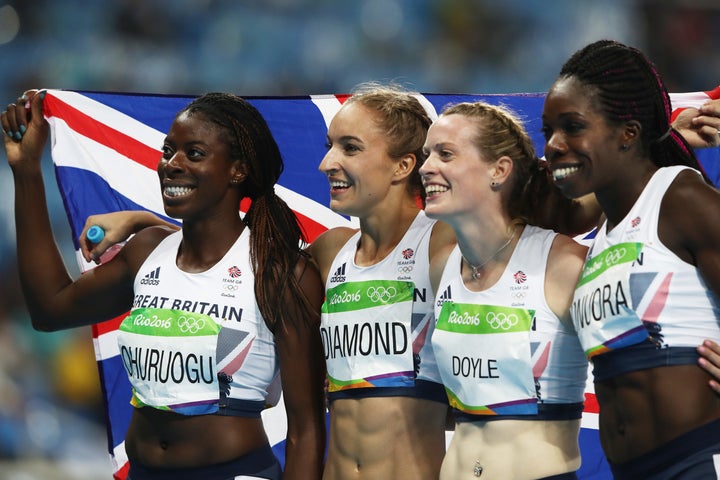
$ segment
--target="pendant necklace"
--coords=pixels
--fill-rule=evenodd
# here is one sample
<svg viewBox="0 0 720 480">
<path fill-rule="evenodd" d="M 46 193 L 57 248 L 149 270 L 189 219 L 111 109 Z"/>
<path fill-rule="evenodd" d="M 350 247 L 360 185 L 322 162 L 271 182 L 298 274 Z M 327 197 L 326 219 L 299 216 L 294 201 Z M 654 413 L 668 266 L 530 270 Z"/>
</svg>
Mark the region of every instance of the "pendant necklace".
<svg viewBox="0 0 720 480">
<path fill-rule="evenodd" d="M 480 269 L 484 267 L 489 261 L 493 259 L 508 246 L 513 239 L 517 228 L 515 228 L 510 236 L 506 242 L 502 245 L 489 257 L 478 265 L 474 265 L 471 263 L 463 256 L 463 258 L 472 270 L 471 277 L 475 280 L 479 280 L 481 276 Z"/>
</svg>

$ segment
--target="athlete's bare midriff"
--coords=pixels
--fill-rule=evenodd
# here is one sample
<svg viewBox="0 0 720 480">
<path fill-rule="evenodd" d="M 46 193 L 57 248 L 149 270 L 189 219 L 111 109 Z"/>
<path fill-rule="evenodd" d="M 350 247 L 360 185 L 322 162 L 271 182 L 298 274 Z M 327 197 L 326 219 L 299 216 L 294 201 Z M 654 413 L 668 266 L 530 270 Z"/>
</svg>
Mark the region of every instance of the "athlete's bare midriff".
<svg viewBox="0 0 720 480">
<path fill-rule="evenodd" d="M 580 420 L 562 420 L 558 421 L 538 420 L 515 420 L 508 419 L 457 423 L 454 435 L 443 463 L 440 480 L 451 480 L 481 478 L 485 480 L 503 480 L 511 478 L 515 480 L 531 480 L 574 471 L 580 467 L 580 453 L 578 445 L 578 435 L 580 427 Z"/>
<path fill-rule="evenodd" d="M 632 372 L 595 384 L 595 391 L 600 408 L 599 423 L 601 442 L 607 458 L 613 463 L 621 464 L 653 450 L 675 438 L 720 417 L 720 397 L 708 387 L 709 374 L 696 365 L 681 365 L 656 368 Z"/>
<path fill-rule="evenodd" d="M 340 399 L 332 402 L 330 408 L 329 452 L 324 474 L 324 480 L 375 480 L 379 479 L 410 480 L 436 480 L 445 451 L 445 431 L 447 406 L 438 402 L 407 397 L 375 397 L 358 399 Z"/>
<path fill-rule="evenodd" d="M 260 448 L 268 442 L 261 419 L 213 415 L 187 416 L 146 407 L 134 410 L 125 443 L 126 451 L 131 462 L 136 461 L 146 467 L 167 468 L 186 468 L 207 466 L 234 460 Z"/>
</svg>

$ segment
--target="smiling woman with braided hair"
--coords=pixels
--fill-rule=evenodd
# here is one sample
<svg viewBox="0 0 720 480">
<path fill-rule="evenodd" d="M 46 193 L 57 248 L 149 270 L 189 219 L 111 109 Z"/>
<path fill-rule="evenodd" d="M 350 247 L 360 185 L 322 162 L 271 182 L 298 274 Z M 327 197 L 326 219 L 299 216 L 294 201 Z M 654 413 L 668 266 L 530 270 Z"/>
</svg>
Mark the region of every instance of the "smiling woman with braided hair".
<svg viewBox="0 0 720 480">
<path fill-rule="evenodd" d="M 155 225 L 138 232 L 114 258 L 74 280 L 68 274 L 53 239 L 44 194 L 40 162 L 49 127 L 42 113 L 42 93 L 28 92 L 1 114 L 7 157 L 14 175 L 19 268 L 23 289 L 34 328 L 49 331 L 101 322 L 131 310 L 119 328 L 118 344 L 133 390 L 133 412 L 125 441 L 131 480 L 225 480 L 237 478 L 316 480 L 321 477 L 325 435 L 324 420 L 322 348 L 318 331 L 323 294 L 319 272 L 300 249 L 301 231 L 292 211 L 272 190 L 284 166 L 278 148 L 261 114 L 241 97 L 213 92 L 199 97 L 177 114 L 162 145 L 162 154 L 157 167 L 166 215 L 183 220 L 181 232 Z M 289 421 L 285 476 L 267 441 L 260 412 L 272 400 L 268 392 L 280 377 Z M 238 213 L 243 197 L 253 201 L 244 220 Z"/>
<path fill-rule="evenodd" d="M 555 183 L 570 199 L 594 192 L 605 218 L 589 251 L 571 311 L 583 349 L 592 362 L 596 396 L 600 407 L 599 426 L 601 443 L 617 479 L 717 478 L 713 458 L 720 456 L 720 399 L 708 386 L 710 375 L 698 365 L 697 347 L 706 339 L 720 340 L 720 193 L 708 183 L 689 145 L 670 125 L 671 107 L 668 92 L 652 63 L 637 49 L 605 39 L 588 45 L 571 56 L 547 95 L 543 113 L 543 128 L 546 140 L 545 156 Z"/>
</svg>

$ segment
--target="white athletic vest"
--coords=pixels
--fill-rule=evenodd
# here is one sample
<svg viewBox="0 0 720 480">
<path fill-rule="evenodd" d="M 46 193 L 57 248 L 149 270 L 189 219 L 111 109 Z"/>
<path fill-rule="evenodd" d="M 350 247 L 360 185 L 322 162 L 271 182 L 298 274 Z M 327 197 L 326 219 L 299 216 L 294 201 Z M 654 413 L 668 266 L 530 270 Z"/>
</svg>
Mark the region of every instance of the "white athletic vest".
<svg viewBox="0 0 720 480">
<path fill-rule="evenodd" d="M 326 299 L 322 309 L 321 333 L 328 372 L 330 399 L 365 396 L 416 396 L 445 401 L 429 339 L 434 325 L 433 308 L 433 295 L 429 280 L 429 241 L 435 221 L 427 218 L 424 212 L 420 212 L 394 250 L 381 261 L 371 266 L 357 266 L 354 261 L 360 232 L 351 237 L 337 254 L 332 264 L 326 284 Z"/>
<path fill-rule="evenodd" d="M 279 370 L 273 337 L 260 314 L 254 297 L 254 277 L 249 261 L 249 229 L 246 228 L 222 260 L 204 273 L 185 273 L 176 266 L 176 258 L 183 232 L 177 232 L 164 239 L 148 257 L 139 270 L 134 283 L 135 296 L 132 310 L 119 327 L 118 340 L 121 356 L 133 388 L 132 405 L 149 406 L 188 415 L 215 413 L 244 416 L 258 416 L 268 400 L 268 391 L 273 383 L 279 381 Z"/>
<path fill-rule="evenodd" d="M 674 166 L 659 169 L 653 176 L 625 218 L 608 234 L 606 223 L 601 226 L 589 251 L 571 310 L 574 323 L 586 355 L 594 360 L 596 377 L 604 378 L 635 370 L 663 365 L 695 363 L 698 358 L 694 348 L 707 338 L 720 339 L 720 312 L 718 300 L 706 284 L 695 267 L 683 261 L 662 244 L 658 236 L 660 206 L 665 193 L 680 171 L 689 167 Z"/>
<path fill-rule="evenodd" d="M 544 289 L 547 258 L 556 233 L 528 225 L 524 230 L 503 274 L 496 284 L 483 292 L 473 292 L 466 288 L 461 277 L 462 256 L 457 245 L 448 258 L 438 290 L 436 308 L 437 324 L 431 340 L 442 378 L 451 405 L 461 412 L 460 421 L 470 419 L 476 415 L 508 417 L 530 415 L 543 419 L 580 418 L 587 370 L 587 364 L 573 328 L 563 324 L 550 309 L 546 302 Z"/>
</svg>

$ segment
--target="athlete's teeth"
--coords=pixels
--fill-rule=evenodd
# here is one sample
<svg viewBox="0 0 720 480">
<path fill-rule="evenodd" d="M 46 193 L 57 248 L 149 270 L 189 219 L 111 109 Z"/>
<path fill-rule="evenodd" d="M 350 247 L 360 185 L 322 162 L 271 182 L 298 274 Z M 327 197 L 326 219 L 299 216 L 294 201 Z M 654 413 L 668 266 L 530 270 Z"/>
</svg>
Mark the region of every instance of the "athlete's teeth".
<svg viewBox="0 0 720 480">
<path fill-rule="evenodd" d="M 443 186 L 435 185 L 431 185 L 426 187 L 426 194 L 430 195 L 432 194 L 444 192 L 448 190 L 448 188 Z"/>
<path fill-rule="evenodd" d="M 574 173 L 581 169 L 577 166 L 570 167 L 566 167 L 560 168 L 553 170 L 553 180 L 561 180 Z"/>
<path fill-rule="evenodd" d="M 188 187 L 166 187 L 165 190 L 166 195 L 171 197 L 187 195 L 188 194 L 192 191 L 192 189 Z"/>
</svg>

